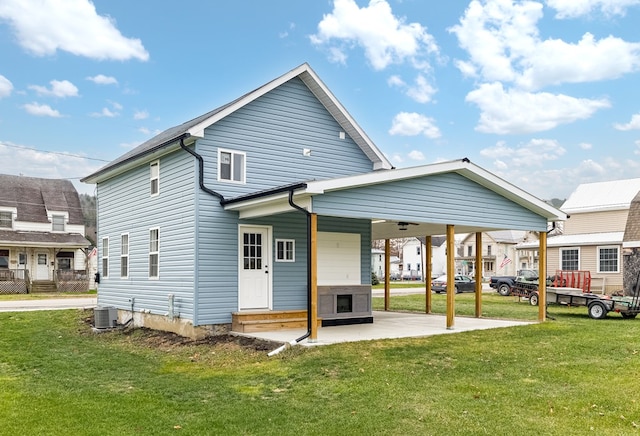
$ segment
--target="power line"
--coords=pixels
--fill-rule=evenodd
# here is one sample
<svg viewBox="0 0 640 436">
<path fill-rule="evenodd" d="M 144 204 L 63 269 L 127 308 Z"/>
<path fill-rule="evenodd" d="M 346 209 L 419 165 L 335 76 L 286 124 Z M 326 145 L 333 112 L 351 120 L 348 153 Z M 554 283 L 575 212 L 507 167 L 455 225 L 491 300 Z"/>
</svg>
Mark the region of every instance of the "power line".
<svg viewBox="0 0 640 436">
<path fill-rule="evenodd" d="M 28 150 L 44 153 L 54 154 L 59 155 L 70 157 L 74 157 L 89 160 L 104 162 L 109 162 L 111 161 L 102 159 L 89 157 L 70 153 L 50 151 L 27 147 L 7 144 L 5 143 L 0 143 L 0 145 L 19 149 Z"/>
</svg>

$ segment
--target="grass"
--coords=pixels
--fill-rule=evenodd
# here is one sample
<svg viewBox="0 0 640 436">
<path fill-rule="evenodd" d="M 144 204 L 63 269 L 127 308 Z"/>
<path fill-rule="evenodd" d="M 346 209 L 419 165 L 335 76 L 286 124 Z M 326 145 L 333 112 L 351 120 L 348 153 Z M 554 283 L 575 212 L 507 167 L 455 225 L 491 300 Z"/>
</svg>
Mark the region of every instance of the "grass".
<svg viewBox="0 0 640 436">
<path fill-rule="evenodd" d="M 525 435 L 638 434 L 640 421 L 640 320 L 624 320 L 615 314 L 598 321 L 589 319 L 584 308 L 549 308 L 556 320 L 526 326 L 442 335 L 423 338 L 361 342 L 311 348 L 295 347 L 274 357 L 230 344 L 206 345 L 176 344 L 142 330 L 91 334 L 83 318 L 91 313 L 73 310 L 59 311 L 0 313 L 0 434 L 87 435 L 91 434 L 278 435 L 408 435 L 441 434 L 458 435 L 511 434 Z M 506 318 L 526 317 L 537 308 L 498 296 L 486 299 L 483 306 L 487 313 L 505 312 Z M 421 304 L 417 295 L 392 297 L 391 307 L 408 309 Z M 462 313 L 471 295 L 456 296 L 456 313 Z"/>
<path fill-rule="evenodd" d="M 56 293 L 43 293 L 21 294 L 0 294 L 0 301 L 30 300 L 37 300 L 55 298 L 66 298 L 89 297 L 93 297 L 97 296 L 97 290 L 91 290 L 86 292 L 62 293 L 58 292 Z"/>
</svg>

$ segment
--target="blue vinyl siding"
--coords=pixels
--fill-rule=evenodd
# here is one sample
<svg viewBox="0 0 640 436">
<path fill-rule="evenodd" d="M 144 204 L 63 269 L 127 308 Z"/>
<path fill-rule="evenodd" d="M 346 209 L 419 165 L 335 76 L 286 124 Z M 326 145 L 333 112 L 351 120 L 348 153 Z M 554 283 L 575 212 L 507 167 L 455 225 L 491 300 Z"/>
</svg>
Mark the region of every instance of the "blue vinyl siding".
<svg viewBox="0 0 640 436">
<path fill-rule="evenodd" d="M 198 140 L 196 151 L 205 157 L 206 185 L 228 198 L 302 181 L 316 179 L 324 179 L 364 173 L 372 171 L 372 163 L 348 135 L 343 139 L 339 139 L 340 126 L 308 89 L 300 79 L 295 78 L 226 117 L 205 130 L 205 138 Z M 246 185 L 217 181 L 217 154 L 218 148 L 246 153 Z M 305 148 L 311 149 L 311 156 L 302 155 Z"/>
<path fill-rule="evenodd" d="M 405 180 L 326 193 L 320 196 L 314 197 L 313 206 L 315 212 L 324 215 L 343 216 L 367 218 L 376 217 L 393 220 L 414 221 L 475 226 L 502 229 L 547 231 L 547 220 L 504 197 L 456 173 L 448 173 L 427 176 L 417 179 Z"/>
<path fill-rule="evenodd" d="M 372 168 L 371 162 L 348 135 L 344 140 L 339 138 L 340 126 L 302 82 L 295 78 L 226 117 L 205 130 L 205 137 L 197 141 L 196 150 L 204 159 L 206 186 L 228 198 L 310 179 L 323 179 L 370 172 Z M 231 323 L 231 312 L 238 310 L 238 213 L 223 211 L 217 199 L 200 191 L 198 195 L 197 254 L 197 316 L 193 323 L 199 325 Z M 296 264 L 274 264 L 273 303 L 275 310 L 306 308 L 306 218 L 301 213 L 298 218 L 295 213 L 279 215 L 267 220 L 251 220 L 248 224 L 272 225 L 274 240 L 292 232 L 296 235 Z M 218 181 L 217 166 L 218 148 L 246 153 L 246 185 Z M 311 157 L 303 156 L 303 148 L 311 148 Z"/>
<path fill-rule="evenodd" d="M 160 195 L 151 197 L 149 183 L 149 164 L 144 165 L 98 185 L 99 249 L 99 271 L 102 254 L 102 238 L 109 237 L 109 276 L 99 284 L 99 304 L 113 306 L 123 309 L 131 309 L 130 298 L 135 298 L 134 310 L 146 309 L 156 314 L 166 314 L 168 307 L 168 294 L 174 294 L 176 310 L 182 318 L 193 319 L 194 253 L 194 207 L 195 191 L 193 158 L 184 152 L 177 152 L 160 158 Z M 159 279 L 148 279 L 149 230 L 158 226 L 160 234 Z M 129 275 L 127 279 L 120 278 L 120 237 L 122 233 L 129 233 Z"/>
</svg>

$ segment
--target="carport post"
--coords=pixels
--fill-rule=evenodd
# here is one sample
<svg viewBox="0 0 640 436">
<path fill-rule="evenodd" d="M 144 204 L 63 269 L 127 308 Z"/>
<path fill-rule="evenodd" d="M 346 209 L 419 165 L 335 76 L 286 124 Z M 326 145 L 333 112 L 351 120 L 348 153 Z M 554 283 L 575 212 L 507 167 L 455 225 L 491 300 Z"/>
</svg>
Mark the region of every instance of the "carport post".
<svg viewBox="0 0 640 436">
<path fill-rule="evenodd" d="M 391 275 L 390 266 L 390 239 L 385 239 L 385 271 L 384 294 L 384 310 L 387 311 L 389 310 L 390 293 L 390 273 Z"/>
<path fill-rule="evenodd" d="M 432 309 L 431 277 L 432 275 L 432 240 L 431 236 L 426 236 L 425 239 L 424 260 L 425 259 L 423 268 L 425 281 L 425 288 L 426 296 L 425 300 L 426 304 L 425 307 L 425 311 L 427 314 L 431 313 Z"/>
<path fill-rule="evenodd" d="M 475 316 L 479 319 L 482 315 L 482 274 L 484 266 L 482 262 L 482 232 L 476 232 L 475 243 L 476 247 L 475 260 L 475 280 L 476 284 L 475 293 Z"/>
<path fill-rule="evenodd" d="M 311 290 L 310 294 L 311 304 L 311 331 L 309 339 L 310 342 L 315 342 L 317 339 L 318 327 L 317 329 L 318 320 L 317 303 L 318 299 L 317 276 L 317 221 L 318 217 L 316 213 L 312 213 L 309 215 L 310 221 L 310 235 L 311 237 L 309 242 L 311 247 L 310 253 L 311 253 L 310 265 L 308 266 L 310 269 L 310 274 Z"/>
<path fill-rule="evenodd" d="M 454 225 L 447 225 L 446 229 L 447 265 L 447 289 L 446 296 L 447 294 L 446 305 L 446 329 L 453 329 L 454 325 L 454 317 L 455 309 L 454 311 L 455 297 L 455 258 L 454 237 L 455 239 Z"/>
<path fill-rule="evenodd" d="M 546 321 L 546 288 L 547 266 L 547 233 L 543 231 L 544 232 L 540 232 L 539 243 L 539 278 L 538 280 L 539 284 L 538 288 L 539 294 L 538 302 L 539 310 L 538 318 L 540 322 Z"/>
</svg>

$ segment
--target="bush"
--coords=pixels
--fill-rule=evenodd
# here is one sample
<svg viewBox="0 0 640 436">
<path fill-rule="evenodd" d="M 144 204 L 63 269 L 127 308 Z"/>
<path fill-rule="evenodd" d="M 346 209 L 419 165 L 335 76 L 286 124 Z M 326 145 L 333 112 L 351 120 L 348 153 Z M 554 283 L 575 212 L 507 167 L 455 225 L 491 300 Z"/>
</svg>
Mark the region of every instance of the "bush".
<svg viewBox="0 0 640 436">
<path fill-rule="evenodd" d="M 378 285 L 380 283 L 375 272 L 372 272 L 371 275 L 371 284 L 374 285 Z"/>
</svg>

